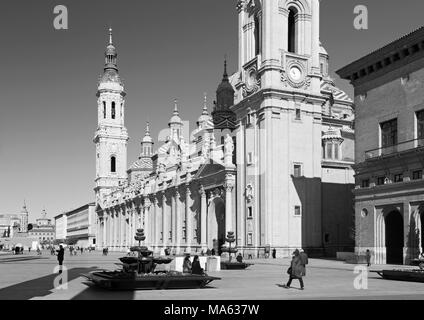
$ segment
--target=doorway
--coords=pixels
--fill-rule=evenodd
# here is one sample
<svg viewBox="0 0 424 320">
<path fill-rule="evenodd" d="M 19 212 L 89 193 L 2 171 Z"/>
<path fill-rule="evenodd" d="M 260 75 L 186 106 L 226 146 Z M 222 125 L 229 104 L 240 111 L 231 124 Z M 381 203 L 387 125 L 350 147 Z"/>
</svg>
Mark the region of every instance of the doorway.
<svg viewBox="0 0 424 320">
<path fill-rule="evenodd" d="M 386 249 L 386 264 L 403 264 L 403 257 L 404 237 L 403 218 L 399 211 L 391 211 L 385 218 L 385 227 Z"/>
</svg>

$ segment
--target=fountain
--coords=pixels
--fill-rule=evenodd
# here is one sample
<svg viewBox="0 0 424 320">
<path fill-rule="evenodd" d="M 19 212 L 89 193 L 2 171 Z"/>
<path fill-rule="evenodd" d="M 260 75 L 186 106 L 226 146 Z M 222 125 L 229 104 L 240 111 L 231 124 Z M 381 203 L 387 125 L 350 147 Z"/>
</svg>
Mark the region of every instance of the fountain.
<svg viewBox="0 0 424 320">
<path fill-rule="evenodd" d="M 391 269 L 379 270 L 371 270 L 371 272 L 374 272 L 380 275 L 382 278 L 390 280 L 408 281 L 415 282 L 424 282 L 424 259 L 421 258 L 417 259 L 412 259 L 410 262 L 411 265 L 419 266 L 419 269 L 416 268 L 412 269 L 395 269 L 389 270 Z"/>
<path fill-rule="evenodd" d="M 232 262 L 232 258 L 231 254 L 234 253 L 235 255 L 238 251 L 236 247 L 231 247 L 231 244 L 236 241 L 235 238 L 234 232 L 230 231 L 228 231 L 227 235 L 226 240 L 228 243 L 228 247 L 224 246 L 222 246 L 221 251 L 224 252 L 228 252 L 229 256 L 229 261 L 225 261 L 221 262 L 221 269 L 245 269 L 251 265 L 254 265 L 242 262 L 236 261 L 237 262 Z"/>
<path fill-rule="evenodd" d="M 202 288 L 214 280 L 220 280 L 220 278 L 205 275 L 200 275 L 188 273 L 183 273 L 175 271 L 155 271 L 156 266 L 160 264 L 168 264 L 172 262 L 173 258 L 163 257 L 154 257 L 152 252 L 145 246 L 140 243 L 146 239 L 143 229 L 137 229 L 135 239 L 140 245 L 129 248 L 131 252 L 136 252 L 138 256 L 127 256 L 119 258 L 122 263 L 122 269 L 114 271 L 94 271 L 84 275 L 93 284 L 100 287 L 110 289 L 132 290 L 143 289 L 183 289 Z"/>
</svg>

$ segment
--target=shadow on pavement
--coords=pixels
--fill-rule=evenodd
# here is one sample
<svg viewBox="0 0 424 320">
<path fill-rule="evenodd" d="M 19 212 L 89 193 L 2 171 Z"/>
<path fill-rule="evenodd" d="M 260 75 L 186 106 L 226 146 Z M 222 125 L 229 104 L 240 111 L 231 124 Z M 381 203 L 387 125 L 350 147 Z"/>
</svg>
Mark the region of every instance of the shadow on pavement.
<svg viewBox="0 0 424 320">
<path fill-rule="evenodd" d="M 109 290 L 97 287 L 91 283 L 87 281 L 83 283 L 89 286 L 84 290 L 72 298 L 71 300 L 133 300 L 135 296 L 134 291 L 128 290 Z"/>
<path fill-rule="evenodd" d="M 54 288 L 54 281 L 58 274 L 50 274 L 50 275 L 35 279 L 31 280 L 7 287 L 0 289 L 0 300 L 28 300 L 35 297 L 41 297 L 49 295 Z M 81 273 L 87 273 L 93 271 L 97 269 L 97 267 L 92 267 L 88 268 L 78 268 L 68 269 L 68 282 L 80 277 Z"/>
</svg>

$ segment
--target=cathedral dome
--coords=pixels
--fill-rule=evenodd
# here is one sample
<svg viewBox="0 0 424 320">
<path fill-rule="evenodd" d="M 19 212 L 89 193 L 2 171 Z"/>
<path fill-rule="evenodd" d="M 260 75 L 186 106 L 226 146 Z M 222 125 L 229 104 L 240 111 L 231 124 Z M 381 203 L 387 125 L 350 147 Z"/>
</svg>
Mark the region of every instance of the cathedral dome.
<svg viewBox="0 0 424 320">
<path fill-rule="evenodd" d="M 182 125 L 182 120 L 179 115 L 177 100 L 174 101 L 175 106 L 174 110 L 173 115 L 170 120 L 169 123 L 169 125 L 175 124 Z"/>
</svg>

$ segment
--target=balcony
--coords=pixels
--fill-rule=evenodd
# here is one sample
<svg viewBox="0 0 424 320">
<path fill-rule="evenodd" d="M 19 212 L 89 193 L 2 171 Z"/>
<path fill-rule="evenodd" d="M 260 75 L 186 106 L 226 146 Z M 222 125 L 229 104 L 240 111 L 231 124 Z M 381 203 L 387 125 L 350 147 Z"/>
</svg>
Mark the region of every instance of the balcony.
<svg viewBox="0 0 424 320">
<path fill-rule="evenodd" d="M 371 150 L 365 152 L 365 159 L 368 160 L 377 158 L 385 156 L 389 156 L 398 153 L 419 148 L 424 147 L 424 138 L 418 138 L 420 139 L 416 139 L 407 141 L 394 145 L 380 148 Z"/>
</svg>

